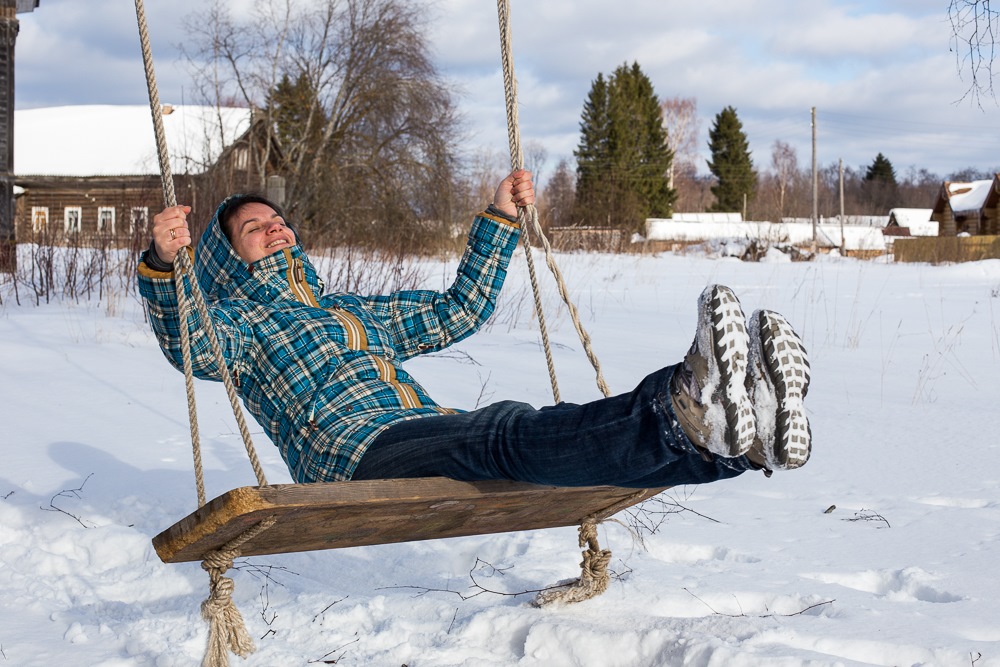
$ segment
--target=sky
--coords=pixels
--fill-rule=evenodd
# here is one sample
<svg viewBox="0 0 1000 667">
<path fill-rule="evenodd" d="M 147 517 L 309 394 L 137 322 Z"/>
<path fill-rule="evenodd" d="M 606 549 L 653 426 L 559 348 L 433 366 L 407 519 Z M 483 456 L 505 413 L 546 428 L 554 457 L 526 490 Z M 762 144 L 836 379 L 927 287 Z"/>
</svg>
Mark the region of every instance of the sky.
<svg viewBox="0 0 1000 667">
<path fill-rule="evenodd" d="M 671 489 L 633 515 L 621 513 L 598 530 L 601 547 L 611 549 L 612 580 L 605 594 L 574 606 L 536 609 L 530 592 L 580 575 L 580 552 L 574 527 L 238 559 L 232 571 L 235 602 L 259 651 L 247 660 L 232 659 L 232 667 L 321 664 L 349 667 L 656 667 L 680 665 L 742 667 L 1000 666 L 1000 443 L 995 434 L 1000 381 L 1000 260 L 940 266 L 840 259 L 794 262 L 773 250 L 762 263 L 747 263 L 700 254 L 620 255 L 562 254 L 559 261 L 612 392 L 628 391 L 657 365 L 677 362 L 688 348 L 695 328 L 697 296 L 707 282 L 729 284 L 746 309 L 769 308 L 782 312 L 803 336 L 813 368 L 806 406 L 813 433 L 813 456 L 803 468 Z M 208 592 L 208 578 L 198 563 L 162 564 L 150 540 L 197 507 L 183 374 L 165 362 L 136 297 L 106 271 L 104 288 L 34 302 L 30 270 L 37 247 L 22 244 L 20 306 L 11 283 L 0 279 L 0 454 L 0 666 L 183 667 L 199 664 L 208 634 L 199 609 Z M 492 324 L 444 352 L 407 361 L 407 368 L 440 404 L 462 408 L 513 397 L 541 407 L 552 401 L 521 249 L 517 251 Z M 256 483 L 222 385 L 198 381 L 198 420 L 208 497 Z M 551 281 L 540 275 L 560 390 L 567 402 L 599 398 L 593 371 Z M 277 450 L 250 416 L 246 418 L 269 483 L 291 480 Z M 426 288 L 443 289 L 455 275 L 456 262 L 422 262 Z M 87 259 L 77 252 L 51 261 L 58 275 Z M 635 542 L 626 526 L 638 527 L 637 517 L 661 527 Z M 427 511 L 450 511 L 432 500 Z"/>
<path fill-rule="evenodd" d="M 755 166 L 768 170 L 776 139 L 794 146 L 801 168 L 812 163 L 810 108 L 816 107 L 817 161 L 821 167 L 843 160 L 847 167 L 866 168 L 880 151 L 892 162 L 899 178 L 920 167 L 943 177 L 965 168 L 1000 169 L 1000 107 L 995 99 L 966 97 L 971 80 L 956 60 L 946 0 L 908 0 L 867 2 L 770 0 L 678 2 L 674 0 L 631 0 L 615 5 L 594 0 L 511 1 L 515 71 L 519 84 L 521 142 L 542 145 L 548 156 L 541 178 L 563 157 L 572 163 L 583 103 L 597 73 L 609 74 L 622 63 L 638 62 L 661 98 L 695 98 L 700 122 L 700 171 L 706 173 L 708 131 L 716 114 L 729 105 L 735 107 L 747 134 Z M 17 46 L 16 105 L 20 108 L 81 104 L 143 104 L 146 94 L 133 3 L 123 0 L 43 0 L 34 13 L 22 14 Z M 456 86 L 467 132 L 463 149 L 470 153 L 485 150 L 508 154 L 496 5 L 482 0 L 432 0 L 425 5 L 430 47 L 441 72 Z M 161 100 L 165 102 L 192 102 L 190 74 L 178 48 L 185 42 L 184 20 L 204 4 L 198 0 L 146 0 Z M 233 15 L 247 12 L 253 0 L 232 0 Z"/>
</svg>

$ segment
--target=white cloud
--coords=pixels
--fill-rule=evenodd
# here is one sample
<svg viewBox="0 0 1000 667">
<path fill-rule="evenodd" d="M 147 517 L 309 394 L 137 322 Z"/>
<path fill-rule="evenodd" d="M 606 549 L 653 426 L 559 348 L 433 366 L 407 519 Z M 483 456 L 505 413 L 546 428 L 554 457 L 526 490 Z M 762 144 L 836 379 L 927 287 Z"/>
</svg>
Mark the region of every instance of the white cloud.
<svg viewBox="0 0 1000 667">
<path fill-rule="evenodd" d="M 970 165 L 985 168 L 1000 166 L 990 139 L 1000 133 L 1000 109 L 989 100 L 982 110 L 960 99 L 969 84 L 959 79 L 953 54 L 948 51 L 951 34 L 945 4 L 937 0 L 885 0 L 881 2 L 758 0 L 737 3 L 721 0 L 682 3 L 647 0 L 612 3 L 602 0 L 546 0 L 534 3 L 514 3 L 512 10 L 513 49 L 520 91 L 522 139 L 544 143 L 553 161 L 570 156 L 577 142 L 581 107 L 595 76 L 637 60 L 661 97 L 695 97 L 702 117 L 703 146 L 712 117 L 728 104 L 738 108 L 758 163 L 767 162 L 772 141 L 779 138 L 797 147 L 801 160 L 810 153 L 809 107 L 819 108 L 821 163 L 843 157 L 849 165 L 867 163 L 880 150 L 901 167 L 912 163 L 944 174 Z M 139 103 L 146 98 L 132 4 L 114 0 L 44 0 L 39 10 L 21 17 L 17 73 L 18 107 L 74 103 Z M 462 91 L 460 106 L 469 124 L 469 153 L 482 146 L 506 152 L 507 140 L 496 6 L 479 0 L 429 0 L 426 14 L 430 44 L 443 73 Z M 200 0 L 146 1 L 163 98 L 192 102 L 186 71 L 174 48 L 185 40 L 183 18 L 205 5 Z M 227 5 L 235 15 L 247 15 L 252 0 L 235 0 Z"/>
</svg>

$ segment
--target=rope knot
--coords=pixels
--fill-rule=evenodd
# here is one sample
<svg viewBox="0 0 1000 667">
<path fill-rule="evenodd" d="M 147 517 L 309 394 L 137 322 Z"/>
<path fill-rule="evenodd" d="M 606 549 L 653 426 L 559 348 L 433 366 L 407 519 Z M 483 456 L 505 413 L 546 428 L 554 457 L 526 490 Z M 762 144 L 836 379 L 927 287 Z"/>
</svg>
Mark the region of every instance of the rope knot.
<svg viewBox="0 0 1000 667">
<path fill-rule="evenodd" d="M 232 598 L 236 582 L 224 575 L 233 565 L 233 561 L 240 556 L 240 549 L 244 544 L 272 526 L 277 520 L 271 515 L 222 547 L 205 555 L 201 565 L 210 577 L 209 596 L 201 605 L 202 616 L 209 625 L 208 645 L 201 667 L 226 667 L 229 663 L 229 652 L 244 658 L 256 651 L 254 643 L 247 630 L 243 619 Z"/>
<path fill-rule="evenodd" d="M 238 552 L 216 550 L 205 555 L 204 559 L 200 566 L 214 578 L 220 576 L 233 567 L 234 559 L 238 556 Z"/>
<path fill-rule="evenodd" d="M 579 529 L 579 546 L 588 548 L 582 554 L 581 577 L 566 586 L 540 592 L 532 604 L 539 607 L 554 604 L 568 604 L 586 600 L 601 594 L 606 590 L 610 582 L 608 568 L 612 555 L 610 550 L 602 550 L 598 542 L 596 517 L 590 516 L 583 521 Z"/>
<path fill-rule="evenodd" d="M 610 578 L 608 572 L 608 568 L 612 555 L 611 550 L 602 550 L 598 552 L 589 550 L 582 553 L 583 559 L 581 566 L 582 571 L 581 578 L 597 582 L 602 582 L 601 587 L 602 592 L 606 588 Z"/>
</svg>

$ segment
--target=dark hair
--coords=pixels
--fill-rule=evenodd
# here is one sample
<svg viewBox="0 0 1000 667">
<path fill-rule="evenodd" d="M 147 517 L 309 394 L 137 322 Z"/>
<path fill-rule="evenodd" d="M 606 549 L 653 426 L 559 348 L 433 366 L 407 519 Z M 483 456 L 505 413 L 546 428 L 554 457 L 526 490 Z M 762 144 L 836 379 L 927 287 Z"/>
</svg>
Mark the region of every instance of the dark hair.
<svg viewBox="0 0 1000 667">
<path fill-rule="evenodd" d="M 217 220 L 223 232 L 232 246 L 233 242 L 232 232 L 228 224 L 230 219 L 239 209 L 248 204 L 255 203 L 263 204 L 268 206 L 278 214 L 281 218 L 285 220 L 286 225 L 290 226 L 281 207 L 277 204 L 265 197 L 255 193 L 249 193 L 245 194 L 235 194 L 226 198 L 219 207 L 216 213 Z"/>
</svg>

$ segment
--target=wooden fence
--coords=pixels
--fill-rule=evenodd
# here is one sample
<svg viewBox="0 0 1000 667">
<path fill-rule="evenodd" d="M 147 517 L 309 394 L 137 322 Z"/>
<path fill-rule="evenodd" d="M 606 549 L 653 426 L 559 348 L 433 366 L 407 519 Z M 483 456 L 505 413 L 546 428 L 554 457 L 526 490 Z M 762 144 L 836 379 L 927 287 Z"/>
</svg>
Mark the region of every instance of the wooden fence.
<svg viewBox="0 0 1000 667">
<path fill-rule="evenodd" d="M 923 262 L 935 264 L 951 262 L 964 262 L 988 259 L 1000 259 L 1000 236 L 980 236 L 958 237 L 948 236 L 946 237 L 925 237 L 896 239 L 893 245 L 894 261 L 899 262 Z"/>
</svg>

